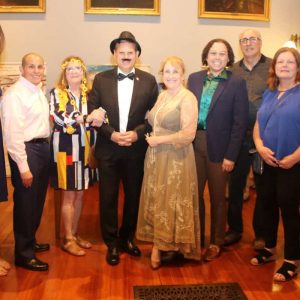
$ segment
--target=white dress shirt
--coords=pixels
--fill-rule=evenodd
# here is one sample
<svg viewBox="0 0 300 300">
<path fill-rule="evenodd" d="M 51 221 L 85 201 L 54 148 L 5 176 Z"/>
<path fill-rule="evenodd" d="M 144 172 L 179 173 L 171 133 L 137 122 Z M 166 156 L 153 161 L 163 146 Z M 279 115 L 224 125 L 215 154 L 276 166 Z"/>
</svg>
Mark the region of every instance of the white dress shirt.
<svg viewBox="0 0 300 300">
<path fill-rule="evenodd" d="M 124 79 L 118 82 L 118 95 L 119 115 L 119 119 L 120 125 L 119 123 L 120 132 L 126 132 L 127 130 L 128 117 L 130 108 L 133 90 L 134 84 L 134 80 L 127 78 Z M 118 68 L 118 74 L 121 73 L 125 75 L 127 75 Z M 133 72 L 134 74 L 135 70 L 134 67 L 129 73 Z"/>
<path fill-rule="evenodd" d="M 12 159 L 17 163 L 20 173 L 23 173 L 29 170 L 25 148 L 25 142 L 29 141 L 36 138 L 46 138 L 50 135 L 49 112 L 49 104 L 40 86 L 36 86 L 20 75 L 19 80 L 6 91 L 3 97 L 1 108 L 2 119 L 4 139 L 7 149 Z"/>
</svg>

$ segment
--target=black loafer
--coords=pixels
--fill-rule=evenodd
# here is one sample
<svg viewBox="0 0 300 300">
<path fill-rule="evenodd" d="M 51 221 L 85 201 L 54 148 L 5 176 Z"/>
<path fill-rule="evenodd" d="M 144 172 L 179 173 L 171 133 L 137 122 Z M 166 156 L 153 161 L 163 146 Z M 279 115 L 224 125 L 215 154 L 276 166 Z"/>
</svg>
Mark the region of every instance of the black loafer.
<svg viewBox="0 0 300 300">
<path fill-rule="evenodd" d="M 48 251 L 50 249 L 50 245 L 46 243 L 44 244 L 35 243 L 34 247 L 34 251 L 37 252 L 41 252 Z"/>
<path fill-rule="evenodd" d="M 109 247 L 107 251 L 106 260 L 108 264 L 113 266 L 118 264 L 119 262 L 119 249 L 116 247 Z"/>
<path fill-rule="evenodd" d="M 46 271 L 50 268 L 49 267 L 48 263 L 41 261 L 35 257 L 31 259 L 16 259 L 15 261 L 15 265 L 29 270 L 36 271 Z"/>
<path fill-rule="evenodd" d="M 136 256 L 141 256 L 141 252 L 139 248 L 135 245 L 133 241 L 127 240 L 122 242 L 121 243 L 121 250 L 129 254 L 129 255 Z"/>
<path fill-rule="evenodd" d="M 239 242 L 242 237 L 242 234 L 238 232 L 233 231 L 230 231 L 226 232 L 224 240 L 224 246 L 229 246 L 234 244 L 238 242 Z"/>
</svg>

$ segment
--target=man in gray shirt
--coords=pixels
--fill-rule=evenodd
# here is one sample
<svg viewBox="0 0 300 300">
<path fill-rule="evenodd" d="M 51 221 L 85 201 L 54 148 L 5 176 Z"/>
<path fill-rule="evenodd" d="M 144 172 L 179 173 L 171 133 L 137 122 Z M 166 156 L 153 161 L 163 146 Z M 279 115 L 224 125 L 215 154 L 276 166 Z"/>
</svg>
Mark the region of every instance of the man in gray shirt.
<svg viewBox="0 0 300 300">
<path fill-rule="evenodd" d="M 225 246 L 233 244 L 237 242 L 241 239 L 243 230 L 242 209 L 243 205 L 243 191 L 245 187 L 252 160 L 249 150 L 254 147 L 252 135 L 253 128 L 256 118 L 256 114 L 261 101 L 262 95 L 267 87 L 268 72 L 270 67 L 271 59 L 265 56 L 261 53 L 262 41 L 260 32 L 253 29 L 248 29 L 240 34 L 239 39 L 240 45 L 243 55 L 243 59 L 234 64 L 231 70 L 246 80 L 249 100 L 249 124 L 246 136 L 242 145 L 236 165 L 230 176 L 229 187 L 228 222 L 228 230 L 225 237 Z M 253 219 L 253 227 L 255 235 L 254 246 L 257 249 L 264 247 L 263 235 L 261 227 L 262 221 L 260 204 L 256 202 Z"/>
</svg>

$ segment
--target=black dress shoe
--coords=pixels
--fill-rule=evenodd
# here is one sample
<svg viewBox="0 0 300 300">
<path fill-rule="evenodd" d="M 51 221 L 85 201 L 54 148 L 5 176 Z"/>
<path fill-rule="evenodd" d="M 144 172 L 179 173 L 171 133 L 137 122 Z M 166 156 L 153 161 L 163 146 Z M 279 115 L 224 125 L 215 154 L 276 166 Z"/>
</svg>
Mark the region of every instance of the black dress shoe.
<svg viewBox="0 0 300 300">
<path fill-rule="evenodd" d="M 50 268 L 49 267 L 48 263 L 41 261 L 35 257 L 31 259 L 16 259 L 15 261 L 15 265 L 29 270 L 36 271 L 46 271 Z"/>
<path fill-rule="evenodd" d="M 46 243 L 44 244 L 35 243 L 34 247 L 34 251 L 37 252 L 41 252 L 48 251 L 50 249 L 50 245 Z"/>
<path fill-rule="evenodd" d="M 182 254 L 178 251 L 161 251 L 161 263 L 164 264 L 179 264 L 184 262 L 184 258 L 183 254 Z"/>
<path fill-rule="evenodd" d="M 224 240 L 224 246 L 229 246 L 234 244 L 240 241 L 240 240 L 242 236 L 242 234 L 241 233 L 229 230 L 229 231 L 226 232 Z"/>
<path fill-rule="evenodd" d="M 108 264 L 113 266 L 118 264 L 119 262 L 119 249 L 116 247 L 109 247 L 107 251 L 106 260 Z"/>
<path fill-rule="evenodd" d="M 139 248 L 135 245 L 133 241 L 127 240 L 126 241 L 122 241 L 120 247 L 121 245 L 121 250 L 122 250 L 127 253 L 133 256 L 141 256 L 141 252 Z"/>
</svg>

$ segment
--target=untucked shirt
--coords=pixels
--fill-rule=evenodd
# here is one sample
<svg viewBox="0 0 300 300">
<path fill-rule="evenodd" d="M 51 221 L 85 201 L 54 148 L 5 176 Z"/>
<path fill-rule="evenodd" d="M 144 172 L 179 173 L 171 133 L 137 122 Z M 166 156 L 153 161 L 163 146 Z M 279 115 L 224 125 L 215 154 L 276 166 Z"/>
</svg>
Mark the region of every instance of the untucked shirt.
<svg viewBox="0 0 300 300">
<path fill-rule="evenodd" d="M 49 112 L 49 104 L 40 86 L 36 86 L 20 75 L 19 80 L 7 90 L 3 96 L 2 106 L 1 109 L 4 138 L 7 149 L 12 159 L 17 163 L 20 173 L 23 173 L 30 170 L 27 161 L 27 156 L 24 143 L 36 138 L 46 138 L 50 135 Z"/>
<path fill-rule="evenodd" d="M 260 59 L 254 67 L 250 71 L 246 66 L 243 59 L 234 64 L 232 68 L 233 72 L 241 77 L 246 80 L 246 84 L 247 88 L 249 103 L 249 131 L 253 129 L 256 118 L 257 111 L 261 103 L 262 96 L 267 87 L 268 74 L 270 66 L 272 60 L 262 54 Z"/>
</svg>

